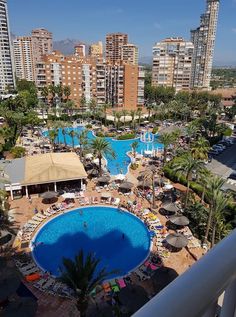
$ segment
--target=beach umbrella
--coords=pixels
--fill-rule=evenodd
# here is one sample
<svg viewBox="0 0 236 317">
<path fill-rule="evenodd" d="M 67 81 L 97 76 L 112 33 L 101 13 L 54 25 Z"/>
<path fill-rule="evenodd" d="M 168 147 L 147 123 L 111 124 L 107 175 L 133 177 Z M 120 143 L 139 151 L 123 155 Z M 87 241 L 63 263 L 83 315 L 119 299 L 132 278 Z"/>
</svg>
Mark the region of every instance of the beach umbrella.
<svg viewBox="0 0 236 317">
<path fill-rule="evenodd" d="M 124 183 L 120 184 L 119 189 L 130 190 L 131 190 L 134 185 L 133 183 L 129 182 L 122 182 Z"/>
<path fill-rule="evenodd" d="M 180 215 L 173 215 L 175 216 L 171 216 L 169 219 L 170 222 L 178 226 L 185 226 L 189 225 L 189 219 L 187 217 Z"/>
<path fill-rule="evenodd" d="M 25 317 L 31 317 L 35 316 L 37 309 L 38 306 L 37 301 L 31 298 L 22 298 L 18 299 L 13 302 L 9 302 L 9 303 L 3 311 L 1 312 L 1 316 L 4 317 L 20 317 L 18 316 Z"/>
<path fill-rule="evenodd" d="M 97 169 L 93 169 L 89 171 L 88 172 L 89 176 L 96 177 L 99 175 L 99 171 Z"/>
<path fill-rule="evenodd" d="M 167 214 L 171 213 L 174 214 L 178 212 L 179 210 L 179 209 L 176 205 L 176 204 L 169 202 L 167 203 L 162 205 L 160 209 L 160 213 L 163 214 Z"/>
<path fill-rule="evenodd" d="M 103 177 L 99 177 L 97 180 L 98 183 L 109 183 L 110 179 L 110 176 L 101 176 Z"/>
<path fill-rule="evenodd" d="M 102 193 L 101 194 L 102 199 L 103 198 L 107 198 L 107 199 L 111 197 L 111 194 L 108 192 L 104 192 Z"/>
<path fill-rule="evenodd" d="M 118 295 L 119 301 L 120 301 L 122 305 L 124 305 L 129 312 L 129 313 L 133 314 L 143 306 L 149 301 L 148 295 L 144 288 L 142 286 L 136 285 L 127 285 L 126 287 L 121 289 Z"/>
<path fill-rule="evenodd" d="M 42 198 L 45 199 L 50 199 L 54 198 L 58 196 L 58 193 L 53 191 L 48 191 L 46 192 L 45 192 L 42 194 L 41 195 Z"/>
<path fill-rule="evenodd" d="M 171 233 L 173 234 L 169 234 L 166 238 L 165 241 L 171 246 L 179 249 L 182 248 L 186 247 L 188 244 L 188 240 L 183 234 L 179 233 Z"/>
<path fill-rule="evenodd" d="M 1 272 L 0 273 L 1 276 L 0 281 L 0 301 L 4 300 L 10 296 L 14 293 L 15 293 L 19 286 L 21 282 L 16 272 L 11 269 L 7 270 L 6 269 Z"/>
</svg>

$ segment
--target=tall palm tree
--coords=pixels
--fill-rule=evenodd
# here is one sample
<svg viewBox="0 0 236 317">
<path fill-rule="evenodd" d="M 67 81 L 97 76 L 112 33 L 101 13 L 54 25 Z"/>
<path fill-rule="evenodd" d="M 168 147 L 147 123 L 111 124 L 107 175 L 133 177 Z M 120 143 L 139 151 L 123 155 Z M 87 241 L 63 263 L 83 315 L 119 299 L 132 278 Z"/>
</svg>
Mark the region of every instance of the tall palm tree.
<svg viewBox="0 0 236 317">
<path fill-rule="evenodd" d="M 53 148 L 53 153 L 55 150 L 55 145 L 56 139 L 58 136 L 58 129 L 53 129 L 49 131 L 49 139 L 51 143 Z"/>
<path fill-rule="evenodd" d="M 205 168 L 203 162 L 198 160 L 194 159 L 190 153 L 187 153 L 182 156 L 177 158 L 172 165 L 172 168 L 177 172 L 179 172 L 183 173 L 186 179 L 187 183 L 187 188 L 185 202 L 185 206 L 187 206 L 188 202 L 189 193 L 190 187 L 190 181 L 192 180 L 192 176 L 194 172 L 196 175 L 199 171 Z"/>
<path fill-rule="evenodd" d="M 152 187 L 152 207 L 155 208 L 155 201 L 156 203 L 155 194 L 155 178 L 158 174 L 159 170 L 153 165 L 151 166 L 145 170 L 144 175 L 144 182 L 147 181 L 151 181 Z"/>
<path fill-rule="evenodd" d="M 102 107 L 104 114 L 104 124 L 106 127 L 107 123 L 107 109 L 108 109 L 112 106 L 110 104 L 106 104 L 106 103 L 102 105 Z"/>
<path fill-rule="evenodd" d="M 44 100 L 44 101 L 46 104 L 48 100 L 49 90 L 47 86 L 43 86 L 45 87 L 42 87 L 41 92 L 41 96 L 43 96 Z"/>
<path fill-rule="evenodd" d="M 121 112 L 116 111 L 115 113 L 116 119 L 116 126 L 117 124 L 116 128 L 119 129 L 120 125 L 120 121 L 122 114 L 121 116 Z"/>
<path fill-rule="evenodd" d="M 140 126 L 142 112 L 142 108 L 138 107 L 137 112 L 138 118 L 138 122 Z"/>
<path fill-rule="evenodd" d="M 211 247 L 213 247 L 215 243 L 216 234 L 217 226 L 220 222 L 221 221 L 227 206 L 231 200 L 221 191 L 217 191 L 214 196 L 213 212 L 212 231 L 211 243 Z"/>
<path fill-rule="evenodd" d="M 218 193 L 225 182 L 226 181 L 217 176 L 212 176 L 209 180 L 207 187 L 207 189 L 206 196 L 209 202 L 209 211 L 206 229 L 205 234 L 203 241 L 203 244 L 206 244 L 208 239 L 209 233 L 212 223 L 212 221 L 214 210 L 215 201 L 218 194 Z"/>
<path fill-rule="evenodd" d="M 189 136 L 189 140 L 191 140 L 191 138 L 195 138 L 198 130 L 199 129 L 197 125 L 192 122 L 186 127 L 186 131 L 188 138 Z"/>
<path fill-rule="evenodd" d="M 103 268 L 98 270 L 98 265 L 100 264 L 100 260 L 95 258 L 95 256 L 91 253 L 85 256 L 82 249 L 74 260 L 63 258 L 63 268 L 60 268 L 61 275 L 59 278 L 59 280 L 73 290 L 74 296 L 76 300 L 76 306 L 80 313 L 80 317 L 85 317 L 89 302 L 90 297 L 92 292 L 105 280 L 117 271 L 108 272 Z"/>
<path fill-rule="evenodd" d="M 133 155 L 135 159 L 136 157 L 136 152 L 139 145 L 139 142 L 138 141 L 134 141 L 131 145 L 132 151 L 133 149 Z"/>
<path fill-rule="evenodd" d="M 191 150 L 192 156 L 196 159 L 204 160 L 208 159 L 208 153 L 210 149 L 210 145 L 208 140 L 207 140 L 203 137 L 199 137 L 196 141 L 191 144 Z"/>
<path fill-rule="evenodd" d="M 124 126 L 126 123 L 126 116 L 128 115 L 128 111 L 125 109 L 124 108 L 121 112 L 121 113 L 123 117 Z"/>
<path fill-rule="evenodd" d="M 146 107 L 146 108 L 148 111 L 148 121 L 150 121 L 151 113 L 153 109 L 153 108 L 152 104 L 148 104 Z"/>
<path fill-rule="evenodd" d="M 80 155 L 82 159 L 83 157 L 83 155 L 85 148 L 88 144 L 88 132 L 87 130 L 83 130 L 79 133 L 77 134 L 79 135 L 77 135 L 80 147 Z"/>
<path fill-rule="evenodd" d="M 69 133 L 69 135 L 72 139 L 72 147 L 74 151 L 75 143 L 75 138 L 76 138 L 78 134 L 77 133 L 73 128 Z"/>
<path fill-rule="evenodd" d="M 66 127 L 62 127 L 62 131 L 61 129 L 63 137 L 65 146 L 67 146 L 66 136 L 67 134 Z"/>
<path fill-rule="evenodd" d="M 135 110 L 131 110 L 130 113 L 131 118 L 132 128 L 135 129 L 135 119 L 136 111 Z"/>
<path fill-rule="evenodd" d="M 164 148 L 164 154 L 163 152 L 164 159 L 164 163 L 166 160 L 167 152 L 168 148 L 173 142 L 173 135 L 172 133 L 164 132 L 166 133 L 162 133 L 159 138 L 158 141 L 159 142 L 162 144 L 163 144 Z"/>
<path fill-rule="evenodd" d="M 66 101 L 65 99 L 66 103 L 68 101 L 71 94 L 71 90 L 70 86 L 64 86 L 63 90 L 63 94 L 64 94 Z"/>
<path fill-rule="evenodd" d="M 48 91 L 52 96 L 51 101 L 51 106 L 54 106 L 55 99 L 56 93 L 56 86 L 51 84 L 50 86 L 49 84 Z"/>
<path fill-rule="evenodd" d="M 114 158 L 116 157 L 115 153 L 111 147 L 110 143 L 103 138 L 96 137 L 98 138 L 93 139 L 91 143 L 90 147 L 94 154 L 99 160 L 99 171 L 100 177 L 102 174 L 102 157 L 106 155 L 111 157 Z"/>
<path fill-rule="evenodd" d="M 55 90 L 56 94 L 58 97 L 60 102 L 62 102 L 62 101 L 64 90 L 63 86 L 61 84 L 57 84 L 59 85 L 55 86 Z"/>
</svg>

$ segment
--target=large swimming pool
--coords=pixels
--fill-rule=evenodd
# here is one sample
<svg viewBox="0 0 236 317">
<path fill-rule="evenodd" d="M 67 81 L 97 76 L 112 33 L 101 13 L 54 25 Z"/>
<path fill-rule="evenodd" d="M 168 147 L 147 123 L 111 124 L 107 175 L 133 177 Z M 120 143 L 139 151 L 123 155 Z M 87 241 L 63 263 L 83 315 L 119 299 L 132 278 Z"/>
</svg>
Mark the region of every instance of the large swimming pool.
<svg viewBox="0 0 236 317">
<path fill-rule="evenodd" d="M 107 163 L 107 167 L 111 175 L 116 175 L 121 173 L 125 175 L 128 171 L 128 167 L 131 162 L 130 158 L 127 154 L 127 152 L 131 151 L 131 145 L 134 141 L 138 141 L 139 145 L 138 144 L 137 152 L 141 154 L 145 151 L 151 151 L 164 148 L 162 144 L 158 143 L 158 138 L 159 137 L 155 136 L 153 141 L 145 143 L 140 140 L 140 138 L 122 141 L 123 140 L 115 140 L 111 138 L 105 138 L 110 144 L 112 148 L 116 154 L 116 159 L 109 158 L 111 157 L 106 157 Z M 72 139 L 69 135 L 70 130 L 74 130 L 79 133 L 82 131 L 83 127 L 78 127 L 76 128 L 66 128 L 67 135 L 65 136 L 67 144 L 72 145 Z M 64 143 L 64 137 L 62 133 L 62 129 L 59 129 L 58 137 L 56 141 L 60 143 Z M 88 139 L 91 140 L 95 137 L 92 131 L 88 131 Z M 78 145 L 78 139 L 74 138 L 75 145 Z M 43 134 L 46 136 L 49 136 L 47 131 Z"/>
<path fill-rule="evenodd" d="M 115 270 L 119 270 L 119 273 L 112 277 L 125 275 L 139 265 L 148 256 L 150 248 L 150 236 L 148 230 L 141 220 L 129 213 L 122 211 L 117 208 L 104 206 L 87 207 L 80 208 L 58 216 L 47 223 L 39 230 L 33 240 L 36 246 L 33 250 L 33 256 L 38 266 L 56 276 L 59 276 L 59 268 L 62 264 L 62 257 L 73 259 L 82 248 L 85 253 L 92 252 L 101 260 L 99 268 L 106 267 L 107 271 Z M 87 227 L 83 226 L 86 221 Z"/>
</svg>

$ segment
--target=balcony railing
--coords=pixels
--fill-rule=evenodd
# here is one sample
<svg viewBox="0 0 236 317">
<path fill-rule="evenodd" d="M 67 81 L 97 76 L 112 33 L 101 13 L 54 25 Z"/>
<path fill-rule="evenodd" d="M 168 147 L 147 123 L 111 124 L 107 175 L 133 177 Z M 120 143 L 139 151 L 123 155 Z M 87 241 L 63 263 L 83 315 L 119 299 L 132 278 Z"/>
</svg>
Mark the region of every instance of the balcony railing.
<svg viewBox="0 0 236 317">
<path fill-rule="evenodd" d="M 236 254 L 235 250 L 236 242 L 236 229 L 233 232 L 205 255 L 189 269 L 170 284 L 132 316 L 135 317 L 212 317 L 218 316 L 223 317 L 236 317 Z M 217 305 L 218 299 L 225 291 L 222 307 L 219 315 L 217 315 Z"/>
</svg>

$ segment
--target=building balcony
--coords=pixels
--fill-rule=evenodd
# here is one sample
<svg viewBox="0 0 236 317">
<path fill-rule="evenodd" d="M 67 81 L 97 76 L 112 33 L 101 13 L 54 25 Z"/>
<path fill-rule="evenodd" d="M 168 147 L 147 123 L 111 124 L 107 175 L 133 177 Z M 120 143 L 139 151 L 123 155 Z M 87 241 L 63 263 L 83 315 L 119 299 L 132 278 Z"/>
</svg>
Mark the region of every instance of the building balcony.
<svg viewBox="0 0 236 317">
<path fill-rule="evenodd" d="M 236 243 L 236 229 L 230 235 L 223 240 L 211 250 L 183 274 L 176 279 L 151 300 L 137 312 L 132 316 L 135 317 L 212 317 L 236 317 L 236 254 L 234 250 Z M 222 307 L 219 309 L 218 303 L 219 297 L 223 298 Z"/>
</svg>

